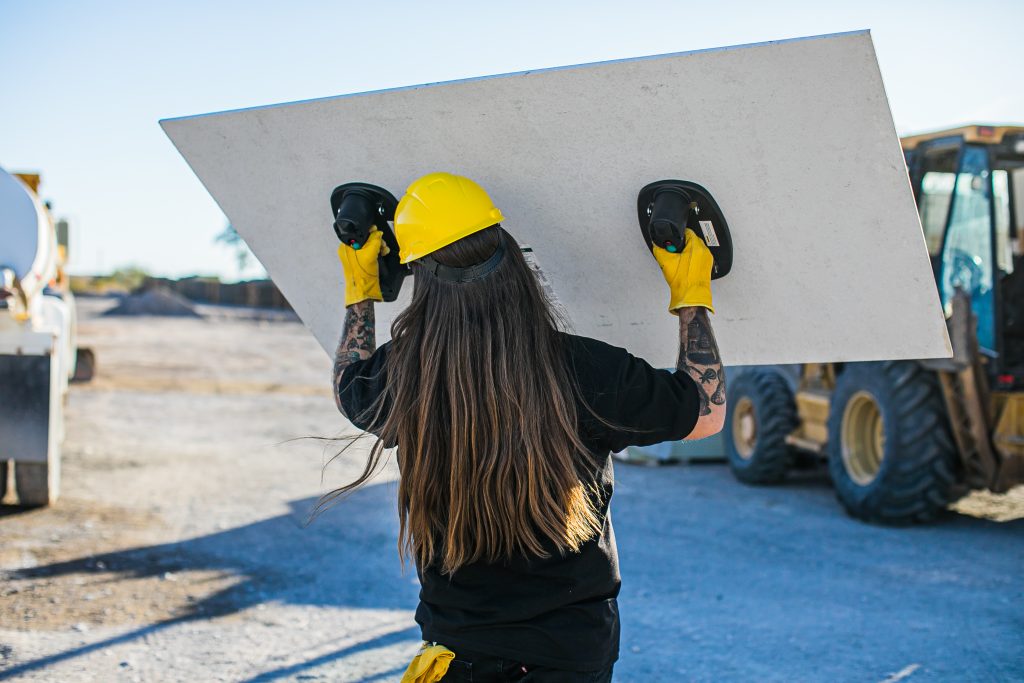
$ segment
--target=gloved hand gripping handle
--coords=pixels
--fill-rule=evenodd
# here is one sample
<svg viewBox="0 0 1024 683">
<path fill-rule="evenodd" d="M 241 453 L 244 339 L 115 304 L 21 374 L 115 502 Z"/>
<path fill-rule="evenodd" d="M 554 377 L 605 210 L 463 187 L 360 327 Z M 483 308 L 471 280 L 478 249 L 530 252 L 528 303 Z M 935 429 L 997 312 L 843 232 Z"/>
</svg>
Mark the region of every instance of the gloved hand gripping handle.
<svg viewBox="0 0 1024 683">
<path fill-rule="evenodd" d="M 639 192 L 637 203 L 638 217 L 642 233 L 649 248 L 657 246 L 671 253 L 681 253 L 685 245 L 684 233 L 689 228 L 706 244 L 714 258 L 712 279 L 723 277 L 731 270 L 733 256 L 733 246 L 729 229 L 723 213 L 710 193 L 702 186 L 690 181 L 680 180 L 662 180 L 647 185 Z"/>
<path fill-rule="evenodd" d="M 707 190 L 693 182 L 678 180 L 661 180 L 646 186 L 638 193 L 637 208 L 641 231 L 670 288 L 669 311 L 677 315 L 681 308 L 699 306 L 714 312 L 710 283 L 712 279 L 724 276 L 732 267 L 732 241 L 725 219 L 718 205 Z"/>
<path fill-rule="evenodd" d="M 334 219 L 333 228 L 341 243 L 354 250 L 360 250 L 366 245 L 370 234 L 375 228 L 381 231 L 385 248 L 381 249 L 378 259 L 380 287 L 383 301 L 394 301 L 398 295 L 405 277 L 410 273 L 409 267 L 399 262 L 399 247 L 389 222 L 393 220 L 398 201 L 387 189 L 366 183 L 353 182 L 338 186 L 331 192 L 330 203 Z"/>
</svg>

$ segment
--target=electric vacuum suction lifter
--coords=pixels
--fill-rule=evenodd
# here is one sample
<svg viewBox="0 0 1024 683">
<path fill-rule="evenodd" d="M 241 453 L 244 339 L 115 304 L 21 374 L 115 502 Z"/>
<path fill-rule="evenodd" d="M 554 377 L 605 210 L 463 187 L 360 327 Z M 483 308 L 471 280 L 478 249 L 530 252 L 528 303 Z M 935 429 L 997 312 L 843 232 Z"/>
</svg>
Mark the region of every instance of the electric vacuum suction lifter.
<svg viewBox="0 0 1024 683">
<path fill-rule="evenodd" d="M 390 223 L 393 222 L 398 201 L 388 190 L 374 185 L 358 182 L 352 182 L 338 186 L 332 191 L 330 199 L 335 232 L 341 242 L 357 250 L 364 246 L 374 225 L 382 232 L 383 242 L 388 248 L 388 254 L 379 256 L 379 276 L 383 300 L 388 303 L 397 299 L 404 279 L 410 272 L 409 267 L 400 263 L 399 247 Z"/>
<path fill-rule="evenodd" d="M 712 279 L 723 277 L 731 270 L 733 256 L 733 246 L 730 233 L 724 216 L 716 201 L 706 189 L 693 182 L 681 180 L 662 180 L 647 185 L 639 192 L 637 205 L 640 227 L 648 247 L 652 249 L 656 245 L 674 253 L 682 251 L 684 244 L 684 231 L 689 228 L 706 243 L 713 257 Z"/>
</svg>

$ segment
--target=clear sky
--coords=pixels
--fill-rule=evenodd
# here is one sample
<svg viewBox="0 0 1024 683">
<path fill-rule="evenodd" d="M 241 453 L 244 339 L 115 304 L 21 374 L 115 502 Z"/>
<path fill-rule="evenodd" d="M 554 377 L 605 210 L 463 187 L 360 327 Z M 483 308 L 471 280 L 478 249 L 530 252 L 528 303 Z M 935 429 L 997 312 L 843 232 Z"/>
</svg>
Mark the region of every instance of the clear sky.
<svg viewBox="0 0 1024 683">
<path fill-rule="evenodd" d="M 871 28 L 897 128 L 901 134 L 978 121 L 1024 123 L 1024 88 L 1019 87 L 1024 59 L 1024 0 L 841 2 L 754 1 L 650 2 L 644 0 L 559 2 L 328 2 L 292 1 L 63 2 L 0 0 L 0 165 L 9 170 L 37 170 L 43 172 L 43 196 L 53 200 L 56 214 L 72 219 L 72 272 L 102 272 L 133 264 L 162 275 L 217 274 L 230 279 L 259 272 L 238 273 L 231 250 L 213 242 L 227 221 L 159 128 L 157 119 L 457 78 L 860 29 Z"/>
</svg>

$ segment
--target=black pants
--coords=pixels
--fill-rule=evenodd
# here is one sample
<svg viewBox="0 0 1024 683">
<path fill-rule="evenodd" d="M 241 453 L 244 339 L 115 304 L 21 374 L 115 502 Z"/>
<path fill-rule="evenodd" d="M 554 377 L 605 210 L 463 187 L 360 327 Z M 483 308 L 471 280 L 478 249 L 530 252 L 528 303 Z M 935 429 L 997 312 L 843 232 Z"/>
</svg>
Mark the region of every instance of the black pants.
<svg viewBox="0 0 1024 683">
<path fill-rule="evenodd" d="M 521 662 L 493 656 L 462 651 L 456 653 L 455 658 L 451 661 L 447 672 L 442 679 L 442 683 L 457 682 L 490 683 L 611 683 L 613 665 L 602 670 L 585 672 L 561 670 L 543 666 L 525 664 Z"/>
</svg>

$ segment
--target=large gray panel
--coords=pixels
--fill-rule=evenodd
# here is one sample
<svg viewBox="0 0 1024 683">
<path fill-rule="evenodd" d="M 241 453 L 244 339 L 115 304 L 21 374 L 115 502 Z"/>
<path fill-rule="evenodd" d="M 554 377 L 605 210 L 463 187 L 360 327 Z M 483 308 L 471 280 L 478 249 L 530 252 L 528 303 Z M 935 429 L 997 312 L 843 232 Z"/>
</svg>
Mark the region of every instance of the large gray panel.
<svg viewBox="0 0 1024 683">
<path fill-rule="evenodd" d="M 164 129 L 324 347 L 332 350 L 343 319 L 342 282 L 328 208 L 328 194 L 336 184 L 357 179 L 384 185 L 399 195 L 417 175 L 445 169 L 471 176 L 487 188 L 506 216 L 505 228 L 532 247 L 579 331 L 624 346 L 662 367 L 675 363 L 676 319 L 666 313 L 667 289 L 637 231 L 635 193 L 646 183 L 663 177 L 693 179 L 711 190 L 728 216 L 737 250 L 732 273 L 714 286 L 718 314 L 714 318 L 725 360 L 732 365 L 944 356 L 949 346 L 916 211 L 869 34 L 864 32 L 491 77 L 162 121 Z M 377 307 L 382 338 L 402 301 Z"/>
</svg>

